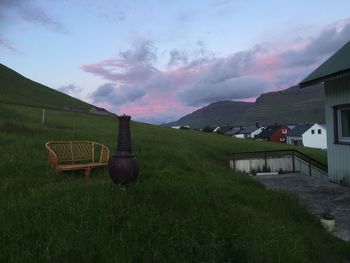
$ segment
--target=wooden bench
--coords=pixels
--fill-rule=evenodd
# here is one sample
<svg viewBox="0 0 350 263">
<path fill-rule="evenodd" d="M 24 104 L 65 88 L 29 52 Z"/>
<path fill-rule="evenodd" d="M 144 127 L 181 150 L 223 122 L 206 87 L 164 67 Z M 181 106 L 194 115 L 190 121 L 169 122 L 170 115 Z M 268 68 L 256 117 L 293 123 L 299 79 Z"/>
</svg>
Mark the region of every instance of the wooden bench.
<svg viewBox="0 0 350 263">
<path fill-rule="evenodd" d="M 45 144 L 47 150 L 48 156 L 48 160 L 49 166 L 58 171 L 83 170 L 85 171 L 85 178 L 88 179 L 90 175 L 91 169 L 101 167 L 106 167 L 109 157 L 109 149 L 105 146 L 99 143 L 90 141 L 52 141 Z"/>
</svg>

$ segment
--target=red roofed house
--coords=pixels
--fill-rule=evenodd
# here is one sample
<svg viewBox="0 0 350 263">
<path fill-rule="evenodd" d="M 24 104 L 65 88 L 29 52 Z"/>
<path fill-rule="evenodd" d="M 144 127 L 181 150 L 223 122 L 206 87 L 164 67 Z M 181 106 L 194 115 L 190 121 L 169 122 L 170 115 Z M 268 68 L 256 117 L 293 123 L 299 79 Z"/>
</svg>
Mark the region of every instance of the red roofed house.
<svg viewBox="0 0 350 263">
<path fill-rule="evenodd" d="M 286 137 L 287 133 L 291 130 L 287 125 L 273 125 L 267 127 L 259 134 L 255 137 L 258 139 L 266 140 L 275 142 L 286 143 Z"/>
</svg>

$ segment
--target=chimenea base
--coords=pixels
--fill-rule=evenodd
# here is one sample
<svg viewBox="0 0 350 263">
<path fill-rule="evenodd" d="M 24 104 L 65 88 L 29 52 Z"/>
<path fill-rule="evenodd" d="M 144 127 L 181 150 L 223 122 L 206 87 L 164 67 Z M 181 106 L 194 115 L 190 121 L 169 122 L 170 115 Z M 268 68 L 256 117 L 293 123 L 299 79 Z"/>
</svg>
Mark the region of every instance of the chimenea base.
<svg viewBox="0 0 350 263">
<path fill-rule="evenodd" d="M 112 180 L 115 184 L 129 184 L 135 182 L 137 178 L 139 170 L 138 166 L 138 162 L 135 156 L 125 156 L 117 154 L 113 155 L 109 162 L 109 173 Z"/>
</svg>

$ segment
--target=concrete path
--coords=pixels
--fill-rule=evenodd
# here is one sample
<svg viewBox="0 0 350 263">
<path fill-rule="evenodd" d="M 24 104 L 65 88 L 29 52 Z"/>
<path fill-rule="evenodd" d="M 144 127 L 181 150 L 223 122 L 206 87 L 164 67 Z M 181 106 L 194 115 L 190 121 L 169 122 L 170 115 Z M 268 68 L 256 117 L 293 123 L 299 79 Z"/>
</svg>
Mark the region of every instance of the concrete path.
<svg viewBox="0 0 350 263">
<path fill-rule="evenodd" d="M 336 222 L 333 234 L 339 238 L 350 242 L 350 187 L 343 187 L 337 184 L 301 174 L 294 173 L 296 174 L 289 174 L 269 176 L 253 176 L 252 178 L 260 182 L 266 186 L 266 188 L 281 191 L 286 191 L 296 195 L 299 200 L 311 210 L 311 213 L 319 217 L 323 213 L 325 208 L 330 208 L 335 218 Z"/>
</svg>

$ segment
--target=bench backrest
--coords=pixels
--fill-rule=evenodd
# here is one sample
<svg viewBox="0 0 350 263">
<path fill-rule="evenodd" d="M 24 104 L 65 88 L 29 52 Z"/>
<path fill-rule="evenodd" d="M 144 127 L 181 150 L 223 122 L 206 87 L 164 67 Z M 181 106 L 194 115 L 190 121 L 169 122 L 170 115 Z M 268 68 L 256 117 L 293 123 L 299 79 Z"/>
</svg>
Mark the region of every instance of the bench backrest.
<svg viewBox="0 0 350 263">
<path fill-rule="evenodd" d="M 54 167 L 59 164 L 66 163 L 88 162 L 97 163 L 95 162 L 103 163 L 107 163 L 109 156 L 109 149 L 105 146 L 99 143 L 90 141 L 52 141 L 45 144 L 48 154 L 49 164 Z"/>
</svg>

